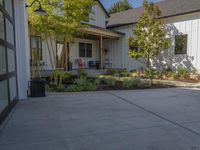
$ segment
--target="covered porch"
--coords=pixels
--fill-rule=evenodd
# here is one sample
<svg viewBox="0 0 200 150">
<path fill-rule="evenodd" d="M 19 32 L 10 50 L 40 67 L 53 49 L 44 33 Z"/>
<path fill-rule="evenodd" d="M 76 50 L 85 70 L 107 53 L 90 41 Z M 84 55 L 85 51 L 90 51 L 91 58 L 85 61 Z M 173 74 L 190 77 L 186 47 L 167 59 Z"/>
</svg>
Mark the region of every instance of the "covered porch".
<svg viewBox="0 0 200 150">
<path fill-rule="evenodd" d="M 111 49 L 107 48 L 106 43 L 108 43 L 108 41 L 117 41 L 124 35 L 121 33 L 106 29 L 92 26 L 93 27 L 86 28 L 81 31 L 85 34 L 75 39 L 75 41 L 73 44 L 72 49 L 69 53 L 69 61 L 71 61 L 73 65 L 72 69 L 77 69 L 81 68 L 88 69 L 104 69 L 113 68 L 113 61 L 112 59 L 114 51 Z M 84 43 L 85 45 L 85 49 L 84 48 Z M 82 64 L 80 66 L 79 62 L 80 63 Z M 85 53 L 84 54 L 84 49 L 85 51 Z"/>
<path fill-rule="evenodd" d="M 76 74 L 77 69 L 85 69 L 89 75 L 93 76 L 105 73 L 107 68 L 117 68 L 115 64 L 117 61 L 113 63 L 113 58 L 115 58 L 115 55 L 120 55 L 120 53 L 116 50 L 120 48 L 112 43 L 119 43 L 119 41 L 124 34 L 107 29 L 96 27 L 90 27 L 88 28 L 82 29 L 82 35 L 75 38 L 73 43 L 67 44 L 68 50 L 66 55 L 64 49 L 64 44 L 59 42 L 55 39 L 52 45 L 56 57 L 53 61 L 54 64 L 56 64 L 58 70 L 62 70 L 69 71 L 73 74 Z M 46 42 L 42 40 L 41 42 L 32 41 L 34 48 L 32 47 L 33 51 L 35 50 L 38 44 L 39 49 L 41 53 L 40 65 L 41 71 L 41 77 L 47 77 L 51 75 L 53 69 L 52 68 L 51 61 Z M 67 68 L 63 68 L 62 64 L 59 66 L 58 62 L 63 62 L 63 58 L 65 63 L 68 63 Z M 35 73 L 34 73 L 37 77 L 38 68 L 33 66 L 32 62 L 30 67 L 34 67 Z M 40 40 L 41 38 L 37 38 Z"/>
</svg>

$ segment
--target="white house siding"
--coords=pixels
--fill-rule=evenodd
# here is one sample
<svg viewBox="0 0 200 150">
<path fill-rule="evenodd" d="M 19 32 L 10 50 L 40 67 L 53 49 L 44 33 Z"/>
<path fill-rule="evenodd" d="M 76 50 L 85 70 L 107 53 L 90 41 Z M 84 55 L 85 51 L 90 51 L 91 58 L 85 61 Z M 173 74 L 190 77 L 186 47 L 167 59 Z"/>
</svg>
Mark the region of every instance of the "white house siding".
<svg viewBox="0 0 200 150">
<path fill-rule="evenodd" d="M 99 4 L 96 5 L 92 7 L 92 12 L 94 13 L 90 14 L 90 18 L 91 18 L 93 19 L 89 20 L 89 24 L 103 28 L 106 28 L 106 14 Z"/>
<path fill-rule="evenodd" d="M 52 45 L 51 42 L 50 37 L 48 40 L 48 46 L 46 41 L 43 37 L 42 42 L 42 61 L 44 62 L 45 66 L 42 67 L 42 70 L 52 70 L 52 66 L 51 62 L 52 60 L 53 64 L 55 64 L 56 56 L 56 41 L 52 36 Z M 49 52 L 48 47 L 49 44 L 50 50 L 52 52 Z M 50 56 L 51 53 L 51 58 Z"/>
<path fill-rule="evenodd" d="M 69 56 L 70 60 L 72 63 L 72 67 L 73 69 L 77 69 L 78 67 L 77 63 L 77 59 L 79 58 L 83 61 L 81 62 L 85 62 L 87 68 L 88 66 L 88 62 L 91 61 L 95 61 L 99 60 L 99 42 L 98 40 L 94 40 L 84 39 L 77 38 L 73 41 L 75 42 L 71 45 L 70 46 L 70 51 Z M 83 58 L 79 57 L 79 43 L 87 43 L 92 44 L 92 57 L 90 58 L 83 57 L 85 58 Z"/>
<path fill-rule="evenodd" d="M 25 6 L 25 0 L 14 0 L 15 19 L 15 27 L 16 45 L 16 49 L 17 67 L 18 87 L 18 91 L 19 99 L 25 99 L 27 98 L 28 82 L 30 78 L 30 74 L 29 57 L 30 56 L 29 53 L 30 52 L 29 47 L 28 33 L 28 25 Z"/>
<path fill-rule="evenodd" d="M 162 67 L 172 67 L 172 68 L 177 66 L 182 65 L 189 68 L 190 70 L 193 66 L 194 67 L 200 71 L 200 13 L 192 13 L 194 14 L 190 14 L 179 16 L 164 19 L 164 23 L 166 23 L 168 27 L 170 27 L 172 42 L 173 40 L 172 46 L 169 50 L 164 53 L 160 54 L 162 55 L 157 58 L 163 63 L 154 63 L 155 67 L 162 69 Z M 122 39 L 122 46 L 118 46 L 123 48 L 122 49 L 123 53 L 117 53 L 117 58 L 119 59 L 122 55 L 122 65 L 123 67 L 128 69 L 129 70 L 136 69 L 145 68 L 145 65 L 137 61 L 138 60 L 130 59 L 128 56 L 128 48 L 129 50 L 128 41 L 128 37 L 133 37 L 132 30 L 133 32 L 134 25 L 126 25 L 124 26 L 117 27 L 112 29 L 126 34 L 125 35 Z M 175 45 L 174 47 L 175 35 L 177 35 L 178 34 L 188 34 L 188 42 L 187 55 L 176 55 L 175 56 L 174 51 Z M 109 44 L 112 45 L 112 43 Z M 115 63 L 117 62 L 112 62 Z"/>
<path fill-rule="evenodd" d="M 103 55 L 103 61 L 105 61 L 105 59 L 108 59 L 109 62 L 111 62 L 111 67 L 114 68 L 124 68 L 123 64 L 122 63 L 122 58 L 123 60 L 122 54 L 123 56 L 122 49 L 122 40 L 121 38 L 119 39 L 111 39 L 103 40 L 103 47 L 105 51 L 106 48 L 107 52 L 105 53 L 104 51 Z"/>
<path fill-rule="evenodd" d="M 121 59 L 122 65 L 121 63 L 122 68 L 125 68 L 129 70 L 145 68 L 144 64 L 142 64 L 136 60 L 129 58 L 128 53 L 129 48 L 128 43 L 128 38 L 133 36 L 132 32 L 133 30 L 133 25 L 125 25 L 127 26 L 122 26 L 114 28 L 112 29 L 114 30 L 125 34 L 126 35 L 122 36 L 121 42 L 118 46 L 119 49 L 120 47 L 122 52 L 120 53 L 115 54 L 118 59 L 121 58 Z"/>
<path fill-rule="evenodd" d="M 159 66 L 163 67 L 167 67 L 176 68 L 179 66 L 188 67 L 186 68 L 191 69 L 196 68 L 199 72 L 200 70 L 200 13 L 192 13 L 194 14 L 190 14 L 179 16 L 173 17 L 166 19 L 164 19 L 164 21 L 170 29 L 172 41 L 172 47 L 168 50 L 162 53 L 160 57 L 157 59 L 162 60 L 162 65 Z M 179 35 L 177 34 L 186 34 L 188 35 L 187 48 L 187 54 L 185 55 L 175 55 L 174 51 L 175 47 L 175 35 Z M 156 67 L 160 64 L 155 64 Z"/>
</svg>

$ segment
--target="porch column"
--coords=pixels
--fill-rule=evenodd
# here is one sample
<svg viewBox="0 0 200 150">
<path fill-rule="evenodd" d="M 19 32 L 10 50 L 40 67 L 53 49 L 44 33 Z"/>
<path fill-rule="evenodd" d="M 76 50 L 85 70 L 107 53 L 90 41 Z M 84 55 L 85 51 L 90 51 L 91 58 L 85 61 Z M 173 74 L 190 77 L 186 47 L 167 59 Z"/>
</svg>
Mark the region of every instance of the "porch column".
<svg viewBox="0 0 200 150">
<path fill-rule="evenodd" d="M 100 36 L 100 51 L 99 55 L 100 61 L 100 69 L 104 68 L 103 67 L 103 38 L 104 37 Z"/>
</svg>

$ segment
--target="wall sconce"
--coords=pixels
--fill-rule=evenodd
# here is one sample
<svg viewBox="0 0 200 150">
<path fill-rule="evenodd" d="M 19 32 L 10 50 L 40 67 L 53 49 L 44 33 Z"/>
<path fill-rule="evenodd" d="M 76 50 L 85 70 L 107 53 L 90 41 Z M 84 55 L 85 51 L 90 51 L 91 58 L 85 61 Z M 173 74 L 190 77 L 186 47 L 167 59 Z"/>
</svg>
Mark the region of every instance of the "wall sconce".
<svg viewBox="0 0 200 150">
<path fill-rule="evenodd" d="M 46 11 L 42 9 L 41 2 L 38 0 L 34 0 L 30 5 L 26 5 L 26 9 L 28 7 L 30 7 L 36 2 L 40 3 L 39 4 L 39 8 L 33 11 L 37 14 L 42 15 L 44 15 L 42 16 L 47 15 Z"/>
</svg>

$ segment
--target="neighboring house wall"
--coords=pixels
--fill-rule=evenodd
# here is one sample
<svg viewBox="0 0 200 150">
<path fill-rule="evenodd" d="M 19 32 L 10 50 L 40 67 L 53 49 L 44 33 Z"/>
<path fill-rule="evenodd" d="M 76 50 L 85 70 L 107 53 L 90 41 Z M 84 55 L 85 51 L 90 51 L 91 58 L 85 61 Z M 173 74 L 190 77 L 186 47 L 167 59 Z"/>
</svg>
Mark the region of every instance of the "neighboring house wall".
<svg viewBox="0 0 200 150">
<path fill-rule="evenodd" d="M 168 32 L 170 29 L 172 41 L 172 47 L 168 50 L 161 54 L 158 59 L 161 61 L 154 62 L 154 66 L 160 69 L 168 67 L 172 67 L 172 68 L 176 66 L 182 65 L 189 68 L 190 69 L 194 67 L 200 71 L 200 51 L 199 53 L 200 45 L 200 13 L 193 13 L 195 14 L 190 14 L 179 16 L 164 19 L 164 23 L 166 23 L 168 28 L 167 29 Z M 145 68 L 145 65 L 135 60 L 128 57 L 128 52 L 129 48 L 128 43 L 128 37 L 133 37 L 132 31 L 133 32 L 134 25 L 124 25 L 126 26 L 115 27 L 117 28 L 112 28 L 113 30 L 125 33 L 125 35 L 122 39 L 122 47 L 123 53 L 118 53 L 116 57 L 120 58 L 122 54 L 122 65 L 123 67 L 128 69 L 129 70 L 136 69 Z M 187 55 L 175 55 L 174 51 L 175 47 L 174 42 L 175 44 L 175 35 L 179 35 L 180 34 L 187 34 L 188 36 L 187 51 Z"/>
<path fill-rule="evenodd" d="M 92 12 L 94 12 L 90 14 L 90 18 L 93 18 L 89 20 L 89 24 L 92 25 L 97 26 L 102 28 L 106 28 L 106 14 L 102 8 L 99 4 L 94 5 L 92 8 Z"/>
</svg>

